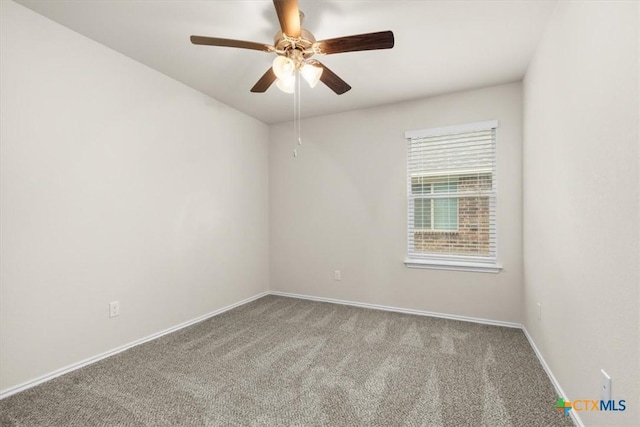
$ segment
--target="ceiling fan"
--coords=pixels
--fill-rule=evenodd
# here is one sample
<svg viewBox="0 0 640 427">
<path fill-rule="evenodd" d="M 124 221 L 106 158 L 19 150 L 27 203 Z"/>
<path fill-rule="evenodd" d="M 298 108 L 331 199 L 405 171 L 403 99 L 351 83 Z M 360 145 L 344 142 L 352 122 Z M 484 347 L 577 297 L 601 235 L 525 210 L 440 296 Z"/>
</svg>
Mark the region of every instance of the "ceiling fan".
<svg viewBox="0 0 640 427">
<path fill-rule="evenodd" d="M 340 95 L 350 90 L 351 86 L 316 59 L 310 59 L 314 54 L 327 55 L 347 52 L 382 49 L 391 49 L 394 45 L 394 36 L 392 31 L 369 33 L 316 41 L 314 35 L 300 26 L 305 14 L 299 11 L 297 0 L 273 0 L 281 29 L 275 36 L 273 45 L 246 41 L 200 36 L 191 36 L 191 43 L 198 45 L 205 45 L 231 47 L 262 51 L 277 54 L 273 64 L 252 88 L 250 92 L 263 93 L 274 83 L 284 92 L 293 93 L 295 88 L 296 74 L 299 73 L 313 88 L 320 80 L 336 93 Z"/>
</svg>

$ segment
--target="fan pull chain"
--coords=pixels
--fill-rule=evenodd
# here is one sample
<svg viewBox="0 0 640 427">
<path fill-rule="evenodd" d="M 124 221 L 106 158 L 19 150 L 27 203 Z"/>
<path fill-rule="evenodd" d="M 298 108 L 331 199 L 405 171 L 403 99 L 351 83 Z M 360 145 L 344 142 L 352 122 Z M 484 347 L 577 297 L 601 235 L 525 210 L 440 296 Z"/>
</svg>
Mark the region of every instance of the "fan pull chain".
<svg viewBox="0 0 640 427">
<path fill-rule="evenodd" d="M 298 132 L 297 136 L 298 146 L 302 145 L 301 134 L 301 80 L 299 72 L 297 74 L 297 89 L 296 93 L 297 97 L 297 105 L 298 109 L 297 114 L 298 125 L 297 126 Z"/>
<path fill-rule="evenodd" d="M 293 105 L 293 122 L 294 134 L 298 133 L 297 132 L 297 125 L 296 114 L 297 110 L 296 106 L 297 100 L 297 90 L 296 92 L 294 88 Z M 293 151 L 294 158 L 297 157 L 297 150 L 295 147 Z M 297 76 L 296 74 L 296 78 L 297 80 Z"/>
<path fill-rule="evenodd" d="M 301 98 L 300 75 L 296 71 L 295 76 L 296 82 L 295 80 L 294 100 L 293 104 L 294 110 L 294 133 L 297 139 L 297 144 L 298 146 L 302 145 L 301 134 L 301 109 L 300 105 Z M 298 157 L 297 148 L 294 148 L 293 153 L 294 157 Z"/>
</svg>

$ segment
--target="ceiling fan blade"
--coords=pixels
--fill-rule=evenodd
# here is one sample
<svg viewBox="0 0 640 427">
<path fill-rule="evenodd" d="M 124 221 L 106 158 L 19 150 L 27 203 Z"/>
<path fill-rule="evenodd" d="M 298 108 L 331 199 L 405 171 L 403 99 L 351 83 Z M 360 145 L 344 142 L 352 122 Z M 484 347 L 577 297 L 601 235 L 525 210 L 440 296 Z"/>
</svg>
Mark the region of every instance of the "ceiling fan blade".
<svg viewBox="0 0 640 427">
<path fill-rule="evenodd" d="M 264 75 L 260 78 L 256 84 L 252 87 L 251 92 L 258 93 L 263 93 L 274 83 L 277 78 L 271 66 Z"/>
<path fill-rule="evenodd" d="M 339 95 L 343 94 L 351 89 L 351 86 L 348 84 L 323 64 L 318 61 L 313 60 L 312 64 L 323 68 L 323 71 L 320 77 L 321 81 L 337 94 Z"/>
<path fill-rule="evenodd" d="M 274 5 L 280 24 L 282 32 L 289 37 L 296 38 L 301 36 L 301 30 L 300 15 L 297 0 L 273 0 Z"/>
<path fill-rule="evenodd" d="M 381 31 L 383 32 L 370 33 L 336 38 L 332 39 L 322 40 L 314 43 L 314 47 L 318 49 L 321 54 L 332 54 L 357 51 L 384 49 L 394 48 L 394 36 L 392 31 Z"/>
<path fill-rule="evenodd" d="M 192 35 L 190 39 L 193 44 L 200 45 L 204 45 L 228 47 L 240 48 L 270 52 L 274 50 L 274 47 L 266 44 L 253 42 L 229 39 L 209 37 Z"/>
</svg>

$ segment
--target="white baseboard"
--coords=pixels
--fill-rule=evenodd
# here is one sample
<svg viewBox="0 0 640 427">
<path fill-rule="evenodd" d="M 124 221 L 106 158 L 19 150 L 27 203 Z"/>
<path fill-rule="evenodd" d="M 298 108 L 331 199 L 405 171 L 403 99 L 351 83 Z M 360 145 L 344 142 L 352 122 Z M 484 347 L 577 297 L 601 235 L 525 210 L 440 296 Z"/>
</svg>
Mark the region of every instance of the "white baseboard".
<svg viewBox="0 0 640 427">
<path fill-rule="evenodd" d="M 553 374 L 550 368 L 524 325 L 522 325 L 522 329 L 533 350 L 545 371 L 556 391 L 559 396 L 568 401 L 571 401 L 565 393 L 560 384 Z M 577 427 L 585 427 L 576 411 L 570 410 L 569 414 L 572 420 Z"/>
<path fill-rule="evenodd" d="M 206 314 L 172 327 L 145 337 L 124 345 L 59 369 L 34 379 L 2 391 L 0 391 L 0 400 L 65 374 L 76 370 L 136 346 L 200 322 L 260 298 L 269 294 L 269 290 Z"/>
<path fill-rule="evenodd" d="M 408 309 L 390 306 L 381 305 L 329 298 L 304 295 L 275 291 L 271 291 L 270 294 L 275 295 L 323 302 L 327 302 L 339 304 L 379 310 L 434 317 L 484 324 L 498 326 L 513 328 L 522 328 L 522 324 L 509 322 L 487 319 L 456 315 L 441 313 L 412 309 Z"/>
</svg>

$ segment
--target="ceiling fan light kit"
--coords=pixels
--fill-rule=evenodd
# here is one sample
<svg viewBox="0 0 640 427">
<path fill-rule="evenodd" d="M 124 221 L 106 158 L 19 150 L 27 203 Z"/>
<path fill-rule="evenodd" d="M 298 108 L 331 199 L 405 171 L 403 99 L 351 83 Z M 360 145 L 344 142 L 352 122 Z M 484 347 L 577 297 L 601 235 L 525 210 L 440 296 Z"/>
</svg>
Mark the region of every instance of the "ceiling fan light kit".
<svg viewBox="0 0 640 427">
<path fill-rule="evenodd" d="M 294 93 L 288 88 L 293 87 L 297 73 L 299 73 L 312 88 L 316 86 L 322 74 L 323 69 L 310 63 L 307 63 L 297 58 L 293 59 L 283 55 L 278 55 L 273 62 L 272 68 L 277 78 L 276 85 L 282 90 L 287 93 Z M 292 56 L 295 57 L 300 56 L 295 49 Z"/>
<path fill-rule="evenodd" d="M 369 50 L 388 49 L 394 47 L 394 34 L 390 31 L 386 31 L 342 37 L 317 41 L 312 33 L 301 27 L 304 14 L 298 9 L 298 0 L 273 0 L 281 30 L 275 36 L 273 45 L 246 41 L 200 36 L 191 36 L 192 44 L 241 48 L 277 54 L 272 66 L 258 81 L 250 91 L 256 93 L 263 93 L 275 82 L 277 87 L 287 93 L 294 93 L 297 73 L 313 88 L 320 80 L 339 96 L 352 88 L 323 64 L 314 59 L 309 59 L 314 55 L 329 55 L 339 53 Z"/>
</svg>

